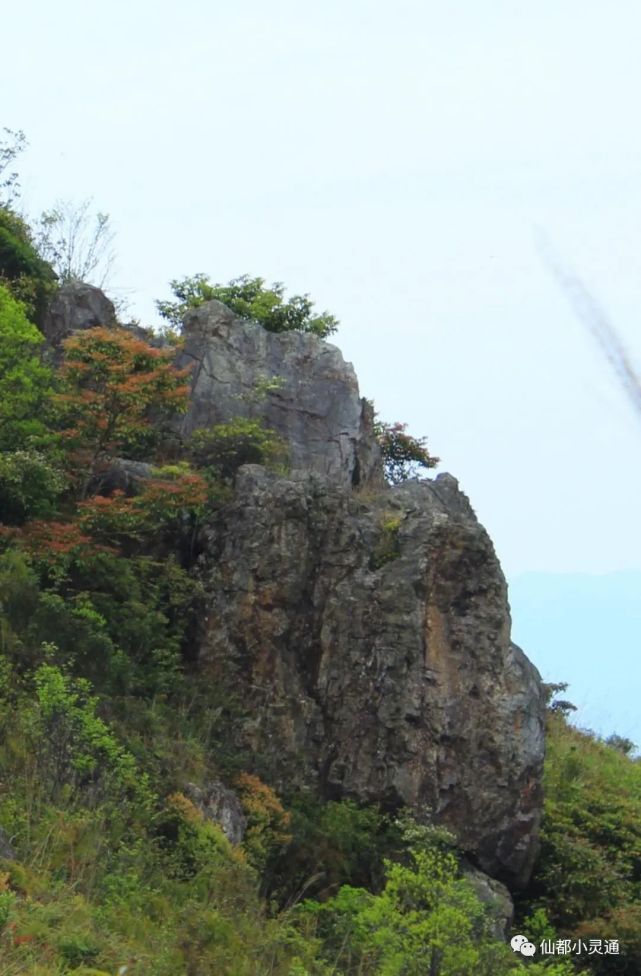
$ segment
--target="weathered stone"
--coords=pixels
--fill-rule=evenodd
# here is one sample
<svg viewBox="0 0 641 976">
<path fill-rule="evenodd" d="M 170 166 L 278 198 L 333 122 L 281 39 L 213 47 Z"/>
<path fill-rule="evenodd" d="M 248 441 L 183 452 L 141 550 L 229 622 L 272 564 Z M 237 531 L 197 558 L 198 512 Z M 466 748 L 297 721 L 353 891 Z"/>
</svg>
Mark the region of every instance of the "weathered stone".
<svg viewBox="0 0 641 976">
<path fill-rule="evenodd" d="M 514 917 L 514 906 L 509 891 L 501 882 L 494 879 L 468 863 L 463 866 L 463 873 L 481 902 L 486 905 L 491 919 L 491 930 L 492 937 L 506 942 L 509 937 Z"/>
<path fill-rule="evenodd" d="M 109 495 L 116 491 L 121 491 L 130 496 L 138 494 L 144 486 L 145 482 L 153 477 L 153 466 L 148 463 L 119 458 L 114 460 L 105 472 L 96 476 L 95 484 L 90 485 L 90 491 Z"/>
<path fill-rule="evenodd" d="M 219 824 L 229 841 L 233 844 L 240 844 L 244 838 L 247 822 L 237 795 L 217 780 L 202 788 L 190 783 L 185 788 L 185 793 L 196 805 L 207 819 Z"/>
<path fill-rule="evenodd" d="M 301 333 L 274 334 L 238 317 L 216 301 L 189 312 L 185 321 L 185 345 L 177 364 L 194 366 L 192 403 L 180 426 L 182 434 L 241 416 L 258 418 L 279 433 L 288 446 L 291 474 L 283 479 L 252 465 L 240 470 L 233 501 L 219 511 L 203 536 L 202 576 L 208 590 L 208 613 L 198 651 L 203 673 L 230 685 L 246 708 L 238 745 L 256 755 L 256 772 L 267 770 L 279 793 L 307 788 L 325 797 L 351 797 L 411 808 L 419 819 L 448 826 L 476 866 L 516 887 L 527 880 L 535 854 L 541 807 L 544 701 L 539 674 L 511 639 L 506 586 L 491 543 L 451 476 L 385 488 L 370 404 L 360 398 L 354 371 L 335 346 Z M 53 349 L 74 330 L 116 323 L 113 307 L 100 290 L 78 283 L 63 287 L 50 305 L 44 329 Z M 242 837 L 245 822 L 237 798 L 219 783 L 199 792 L 201 808 L 233 839 Z M 133 494 L 152 470 L 130 461 L 117 463 L 111 486 Z M 133 334 L 149 339 L 137 326 Z"/>
<path fill-rule="evenodd" d="M 272 784 L 280 791 L 311 787 L 326 797 L 348 797 L 410 807 L 419 818 L 448 826 L 477 865 L 514 886 L 526 881 L 535 855 L 541 806 L 544 700 L 539 674 L 510 639 L 510 622 L 505 582 L 490 540 L 451 475 L 374 492 L 353 493 L 331 479 L 300 471 L 282 479 L 252 465 L 239 472 L 235 497 L 206 532 L 202 571 L 208 592 L 208 615 L 199 660 L 213 681 L 231 681 L 248 714 L 241 733 L 244 745 L 269 766 Z"/>
<path fill-rule="evenodd" d="M 359 396 L 358 384 L 352 365 L 345 362 L 338 348 L 312 335 L 298 332 L 270 333 L 257 323 L 241 319 L 218 301 L 210 301 L 188 313 L 184 321 L 185 346 L 179 365 L 195 364 L 191 405 L 183 421 L 182 432 L 185 436 L 195 429 L 225 422 L 238 416 L 259 418 L 280 434 L 288 446 L 290 468 L 317 471 L 344 485 L 361 484 L 382 479 L 380 455 L 374 435 L 371 405 Z M 257 392 L 259 385 L 273 380 L 277 383 L 262 396 Z"/>
<path fill-rule="evenodd" d="M 16 856 L 10 841 L 9 837 L 4 829 L 0 828 L 0 859 L 7 860 L 15 860 Z"/>
<path fill-rule="evenodd" d="M 54 349 L 60 346 L 64 339 L 76 331 L 101 326 L 112 326 L 116 324 L 116 315 L 114 305 L 99 288 L 82 282 L 71 282 L 62 286 L 54 295 L 45 313 L 42 324 L 42 331 L 47 341 Z"/>
</svg>

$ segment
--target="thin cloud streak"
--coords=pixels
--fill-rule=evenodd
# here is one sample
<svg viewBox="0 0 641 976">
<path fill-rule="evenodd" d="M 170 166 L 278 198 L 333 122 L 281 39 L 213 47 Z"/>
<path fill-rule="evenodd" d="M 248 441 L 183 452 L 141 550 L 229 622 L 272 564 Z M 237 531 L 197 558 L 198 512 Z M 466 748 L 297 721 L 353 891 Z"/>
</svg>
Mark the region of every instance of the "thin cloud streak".
<svg viewBox="0 0 641 976">
<path fill-rule="evenodd" d="M 631 363 L 629 355 L 618 333 L 604 310 L 579 276 L 563 264 L 544 233 L 535 229 L 535 244 L 539 255 L 545 267 L 553 276 L 578 318 L 587 328 L 597 341 L 637 414 L 641 417 L 641 378 Z"/>
</svg>

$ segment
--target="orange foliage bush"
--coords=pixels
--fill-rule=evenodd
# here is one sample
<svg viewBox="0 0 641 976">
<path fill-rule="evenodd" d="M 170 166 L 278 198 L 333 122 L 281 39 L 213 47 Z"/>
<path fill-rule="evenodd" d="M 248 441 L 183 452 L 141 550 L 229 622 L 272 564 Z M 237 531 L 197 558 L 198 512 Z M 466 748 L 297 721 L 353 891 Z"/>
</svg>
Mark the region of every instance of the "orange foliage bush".
<svg viewBox="0 0 641 976">
<path fill-rule="evenodd" d="M 289 831 L 292 816 L 285 809 L 274 790 L 254 775 L 244 772 L 236 778 L 234 785 L 247 819 L 248 827 L 243 844 L 251 864 L 259 870 L 263 869 L 270 856 L 290 844 L 292 837 Z"/>
<path fill-rule="evenodd" d="M 173 414 L 186 409 L 189 386 L 186 382 L 192 368 L 179 369 L 173 365 L 174 349 L 157 349 L 125 329 L 97 327 L 72 336 L 63 342 L 65 357 L 60 374 L 64 389 L 55 398 L 64 429 L 63 433 L 74 469 L 84 469 L 79 495 L 84 496 L 91 481 L 102 464 L 118 454 L 125 455 L 143 447 L 147 449 L 158 440 L 161 422 Z"/>
</svg>

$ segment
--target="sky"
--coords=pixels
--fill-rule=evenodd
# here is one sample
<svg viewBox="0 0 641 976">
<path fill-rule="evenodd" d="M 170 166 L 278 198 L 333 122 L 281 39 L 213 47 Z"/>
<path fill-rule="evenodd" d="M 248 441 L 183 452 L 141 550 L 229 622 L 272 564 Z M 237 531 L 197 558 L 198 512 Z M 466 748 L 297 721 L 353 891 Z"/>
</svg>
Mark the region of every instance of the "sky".
<svg viewBox="0 0 641 976">
<path fill-rule="evenodd" d="M 641 572 L 621 571 L 602 575 L 535 572 L 522 574 L 513 580 L 510 587 L 510 602 L 513 619 L 513 636 L 539 668 L 544 681 L 569 684 L 558 696 L 575 704 L 572 722 L 606 736 L 616 733 L 629 739 L 641 748 L 641 726 L 639 712 L 639 636 L 641 632 Z"/>
<path fill-rule="evenodd" d="M 157 322 L 154 299 L 169 297 L 169 280 L 202 271 L 221 282 L 245 272 L 284 282 L 293 293 L 307 292 L 342 322 L 334 339 L 357 369 L 362 393 L 374 400 L 382 419 L 406 421 L 458 479 L 492 538 L 511 585 L 535 573 L 608 577 L 641 570 L 641 422 L 600 350 L 542 261 L 536 241 L 545 236 L 565 266 L 577 272 L 614 322 L 633 360 L 641 370 L 641 128 L 639 121 L 641 7 L 633 0 L 499 0 L 444 3 L 433 0 L 330 0 L 314 5 L 285 0 L 95 2 L 26 0 L 4 18 L 5 40 L 0 68 L 0 125 L 23 130 L 31 143 L 20 164 L 24 206 L 34 214 L 60 200 L 92 198 L 117 229 L 117 266 L 113 281 L 144 325 Z M 638 617 L 625 632 L 627 644 L 641 645 Z M 579 647 L 581 628 L 570 623 L 570 639 Z M 606 655 L 619 654 L 614 639 Z"/>
</svg>

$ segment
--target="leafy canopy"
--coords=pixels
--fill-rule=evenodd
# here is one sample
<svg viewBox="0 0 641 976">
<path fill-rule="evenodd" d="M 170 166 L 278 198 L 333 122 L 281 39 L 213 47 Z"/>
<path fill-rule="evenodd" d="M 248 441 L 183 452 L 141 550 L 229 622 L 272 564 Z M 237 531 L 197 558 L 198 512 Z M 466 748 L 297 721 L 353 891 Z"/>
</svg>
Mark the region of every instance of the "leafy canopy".
<svg viewBox="0 0 641 976">
<path fill-rule="evenodd" d="M 53 378 L 52 371 L 41 362 L 39 354 L 43 341 L 41 333 L 28 319 L 23 306 L 13 297 L 7 288 L 0 284 L 0 451 L 8 451 L 38 443 L 47 438 L 47 428 L 43 419 L 46 404 L 52 392 Z"/>
<path fill-rule="evenodd" d="M 386 880 L 379 895 L 347 884 L 341 887 L 336 896 L 322 903 L 307 901 L 298 909 L 302 924 L 307 923 L 321 940 L 323 954 L 329 963 L 341 960 L 334 972 L 367 976 L 495 976 L 508 973 L 535 976 L 571 976 L 573 969 L 570 962 L 521 965 L 509 947 L 492 937 L 493 915 L 480 900 L 469 881 L 461 875 L 456 855 L 436 836 L 430 838 L 430 829 L 415 826 L 405 838 L 409 843 L 409 863 L 385 861 Z"/>
<path fill-rule="evenodd" d="M 313 314 L 314 304 L 308 295 L 295 295 L 286 300 L 284 286 L 280 281 L 267 286 L 263 278 L 244 275 L 232 280 L 228 284 L 212 283 L 205 274 L 197 275 L 171 281 L 170 286 L 178 302 L 160 301 L 156 303 L 161 316 L 169 322 L 171 327 L 180 329 L 186 312 L 216 298 L 242 318 L 256 320 L 268 331 L 275 332 L 300 331 L 324 338 L 335 332 L 338 326 L 336 318 L 329 313 Z"/>
<path fill-rule="evenodd" d="M 185 409 L 189 388 L 186 381 L 190 369 L 177 369 L 172 363 L 173 351 L 155 348 L 126 330 L 98 327 L 68 338 L 64 344 L 65 358 L 61 373 L 64 389 L 56 398 L 63 419 L 65 437 L 73 452 L 72 457 L 76 466 L 80 465 L 85 471 L 85 489 L 103 464 L 115 456 L 136 456 L 152 452 L 160 437 L 162 420 Z"/>
<path fill-rule="evenodd" d="M 570 725 L 561 710 L 555 709 L 549 714 L 544 782 L 546 800 L 542 825 L 541 850 L 527 893 L 529 902 L 545 909 L 552 923 L 572 939 L 618 939 L 622 945 L 621 955 L 590 956 L 590 971 L 600 976 L 639 973 L 641 966 L 641 763 L 626 754 L 628 742 L 615 735 L 608 744 Z"/>
<path fill-rule="evenodd" d="M 398 422 L 392 424 L 376 421 L 374 429 L 383 457 L 385 476 L 388 482 L 392 484 L 399 484 L 418 475 L 420 471 L 433 468 L 438 464 L 440 459 L 431 455 L 427 449 L 427 438 L 416 438 L 407 433 L 407 424 Z"/>
<path fill-rule="evenodd" d="M 56 276 L 52 268 L 39 254 L 34 243 L 30 229 L 24 220 L 7 206 L 0 206 L 0 282 L 8 288 L 14 297 L 23 303 L 28 317 L 35 322 L 40 320 L 48 297 L 56 286 Z"/>
<path fill-rule="evenodd" d="M 217 424 L 210 428 L 198 428 L 192 434 L 189 444 L 189 450 L 192 461 L 209 472 L 216 478 L 226 482 L 233 480 L 239 468 L 245 464 L 261 464 L 273 467 L 285 458 L 284 444 L 276 433 L 256 419 L 238 417 L 226 423 Z"/>
<path fill-rule="evenodd" d="M 19 525 L 30 518 L 45 518 L 54 514 L 57 500 L 66 487 L 66 479 L 55 461 L 42 452 L 31 449 L 0 452 L 0 522 L 9 525 Z"/>
</svg>

